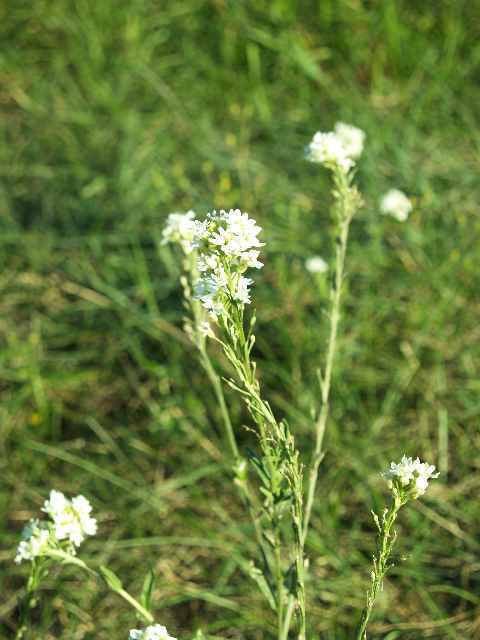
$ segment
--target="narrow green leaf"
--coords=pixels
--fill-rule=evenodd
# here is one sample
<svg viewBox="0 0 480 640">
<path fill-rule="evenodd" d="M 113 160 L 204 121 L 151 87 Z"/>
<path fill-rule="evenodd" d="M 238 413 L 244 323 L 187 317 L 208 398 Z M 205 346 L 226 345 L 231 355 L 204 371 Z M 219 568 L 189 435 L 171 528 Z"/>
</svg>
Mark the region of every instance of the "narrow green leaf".
<svg viewBox="0 0 480 640">
<path fill-rule="evenodd" d="M 121 581 L 112 570 L 102 565 L 101 565 L 99 569 L 101 574 L 109 588 L 113 590 L 114 592 L 118 592 L 124 588 Z"/>
<path fill-rule="evenodd" d="M 146 610 L 151 611 L 151 601 L 156 580 L 156 577 L 152 569 L 147 574 L 144 581 L 140 601 L 142 605 Z"/>
</svg>

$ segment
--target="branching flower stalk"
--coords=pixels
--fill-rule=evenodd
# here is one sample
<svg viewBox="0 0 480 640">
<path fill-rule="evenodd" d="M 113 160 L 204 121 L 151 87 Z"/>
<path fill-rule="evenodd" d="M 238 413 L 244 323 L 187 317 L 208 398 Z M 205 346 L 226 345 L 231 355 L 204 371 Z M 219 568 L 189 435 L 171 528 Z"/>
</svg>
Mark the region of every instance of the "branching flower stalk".
<svg viewBox="0 0 480 640">
<path fill-rule="evenodd" d="M 259 478 L 262 503 L 254 508 L 250 492 L 246 483 L 246 471 L 240 458 L 242 476 L 237 471 L 236 482 L 245 491 L 246 501 L 255 526 L 262 564 L 261 568 L 252 567 L 251 576 L 255 580 L 277 616 L 277 637 L 283 634 L 287 598 L 292 597 L 297 605 L 303 636 L 305 632 L 305 619 L 302 544 L 303 497 L 302 478 L 303 473 L 293 438 L 286 423 L 277 420 L 269 405 L 262 396 L 252 355 L 255 338 L 253 334 L 255 315 L 247 324 L 244 315 L 245 305 L 250 303 L 250 286 L 253 282 L 242 274 L 249 268 L 261 268 L 263 264 L 258 261 L 260 243 L 257 236 L 261 229 L 247 214 L 237 210 L 210 212 L 203 222 L 189 218 L 188 225 L 181 225 L 187 220 L 170 216 L 164 234 L 164 240 L 179 242 L 187 256 L 194 255 L 194 264 L 187 264 L 187 272 L 192 281 L 192 285 L 184 278 L 184 292 L 194 322 L 189 331 L 198 347 L 205 368 L 210 368 L 203 335 L 216 340 L 233 368 L 235 377 L 227 382 L 240 394 L 256 427 L 261 455 L 250 454 L 250 460 Z M 282 529 L 288 513 L 291 533 L 286 540 Z M 216 326 L 217 336 L 210 323 Z"/>
<path fill-rule="evenodd" d="M 371 573 L 371 584 L 367 594 L 366 605 L 363 612 L 357 639 L 360 640 L 366 640 L 367 637 L 366 632 L 369 620 L 378 595 L 382 588 L 384 578 L 389 568 L 392 566 L 389 561 L 397 536 L 397 534 L 393 527 L 400 509 L 405 503 L 399 494 L 394 494 L 392 498 L 390 506 L 386 508 L 380 518 L 376 513 L 371 512 L 378 530 L 377 545 L 377 551 L 373 558 L 373 567 Z"/>
<path fill-rule="evenodd" d="M 323 373 L 319 369 L 319 377 L 321 401 L 321 407 L 315 422 L 315 440 L 313 452 L 307 472 L 308 478 L 300 548 L 299 553 L 303 556 L 310 523 L 318 479 L 319 469 L 323 456 L 323 443 L 330 410 L 330 398 L 332 374 L 337 346 L 337 340 L 341 311 L 341 303 L 345 273 L 345 262 L 351 221 L 362 204 L 361 197 L 356 187 L 352 184 L 354 175 L 351 171 L 355 164 L 353 159 L 361 155 L 363 149 L 364 133 L 355 127 L 338 122 L 333 133 L 317 132 L 307 150 L 307 159 L 313 162 L 322 164 L 331 171 L 334 185 L 333 192 L 335 203 L 333 209 L 335 229 L 335 260 L 334 275 L 330 291 L 329 332 Z M 296 600 L 290 597 L 286 615 L 282 640 L 287 639 Z"/>
<path fill-rule="evenodd" d="M 262 457 L 250 456 L 259 477 L 263 496 L 263 536 L 271 548 L 273 559 L 265 569 L 273 565 L 273 584 L 270 585 L 277 615 L 277 634 L 280 639 L 284 630 L 287 597 L 291 597 L 297 604 L 300 622 L 301 633 L 305 635 L 305 603 L 303 574 L 302 535 L 303 495 L 302 480 L 303 472 L 293 438 L 286 423 L 277 421 L 268 403 L 262 397 L 259 383 L 256 374 L 256 366 L 250 355 L 255 341 L 253 332 L 254 322 L 252 318 L 247 336 L 244 332 L 243 306 L 232 307 L 232 312 L 223 315 L 221 321 L 226 338 L 220 341 L 226 356 L 236 372 L 237 381 L 230 379 L 229 384 L 240 393 L 254 422 L 257 426 Z M 294 541 L 285 543 L 282 533 L 282 521 L 288 512 Z M 287 559 L 287 571 L 284 570 L 284 555 Z"/>
<path fill-rule="evenodd" d="M 324 372 L 319 371 L 319 377 L 322 405 L 315 426 L 315 445 L 310 466 L 304 522 L 303 545 L 305 542 L 309 527 L 322 455 L 323 442 L 330 409 L 330 396 L 333 367 L 336 352 L 342 293 L 344 280 L 345 262 L 350 224 L 355 214 L 361 205 L 361 198 L 355 186 L 352 186 L 352 175 L 344 172 L 338 164 L 333 164 L 332 169 L 335 188 L 333 193 L 336 200 L 334 211 L 336 228 L 335 251 L 335 274 L 330 293 L 330 304 L 329 321 L 330 325 L 325 362 Z"/>
<path fill-rule="evenodd" d="M 100 572 L 95 571 L 76 555 L 77 550 L 87 537 L 95 534 L 97 530 L 96 520 L 91 516 L 91 506 L 88 500 L 81 495 L 69 500 L 59 491 L 52 490 L 42 509 L 49 519 L 44 520 L 32 519 L 23 531 L 22 538 L 18 546 L 15 561 L 18 565 L 24 562 L 30 562 L 30 571 L 25 594 L 20 604 L 19 613 L 19 624 L 14 640 L 22 640 L 28 632 L 30 611 L 36 606 L 38 599 L 37 594 L 41 584 L 54 564 L 73 565 L 99 580 L 126 601 L 148 623 L 153 621 L 153 617 L 148 609 L 148 602 L 142 604 L 126 591 L 118 577 L 107 567 L 100 567 Z"/>
<path fill-rule="evenodd" d="M 391 503 L 384 511 L 381 517 L 372 512 L 373 517 L 378 531 L 377 540 L 377 550 L 373 558 L 373 567 L 371 573 L 371 583 L 367 595 L 365 606 L 358 631 L 357 640 L 367 640 L 367 627 L 378 595 L 382 588 L 384 579 L 389 569 L 393 566 L 390 559 L 397 537 L 396 532 L 393 528 L 399 511 L 409 500 L 416 499 L 425 493 L 430 479 L 439 477 L 434 466 L 403 456 L 401 462 L 397 464 L 392 462 L 389 470 L 382 475 L 388 480 L 392 494 Z"/>
<path fill-rule="evenodd" d="M 226 438 L 230 452 L 234 482 L 238 489 L 243 503 L 250 517 L 262 557 L 266 555 L 255 500 L 248 483 L 247 464 L 246 460 L 241 457 L 224 394 L 221 380 L 216 372 L 206 347 L 207 337 L 214 337 L 208 318 L 207 310 L 193 294 L 192 290 L 199 277 L 197 266 L 198 253 L 194 243 L 195 234 L 197 227 L 193 211 L 184 214 L 178 213 L 170 214 L 163 235 L 163 243 L 175 242 L 181 245 L 184 255 L 184 274 L 181 279 L 184 295 L 184 301 L 188 314 L 185 325 L 185 329 L 196 349 L 202 366 L 214 391 L 220 410 Z"/>
<path fill-rule="evenodd" d="M 298 612 L 299 624 L 298 639 L 305 640 L 306 630 L 304 572 L 304 549 L 310 521 L 322 452 L 322 445 L 329 413 L 330 389 L 338 329 L 345 260 L 350 222 L 362 202 L 358 193 L 352 184 L 354 159 L 362 153 L 364 134 L 360 129 L 338 122 L 333 133 L 317 133 L 309 147 L 308 158 L 325 166 L 332 172 L 334 184 L 336 240 L 336 259 L 335 276 L 331 292 L 330 329 L 324 374 L 320 376 L 322 406 L 315 424 L 315 446 L 308 474 L 306 502 L 304 507 L 303 471 L 295 445 L 287 424 L 276 419 L 269 405 L 262 397 L 251 354 L 254 343 L 254 314 L 246 332 L 244 314 L 245 304 L 249 304 L 251 280 L 243 275 L 247 268 L 260 268 L 258 235 L 260 228 L 247 215 L 238 210 L 212 212 L 202 221 L 196 220 L 193 212 L 170 214 L 164 233 L 164 242 L 177 242 L 182 248 L 187 259 L 186 272 L 190 279 L 184 278 L 184 292 L 193 320 L 189 330 L 199 351 L 202 364 L 213 386 L 223 415 L 225 404 L 219 381 L 206 351 L 205 337 L 213 338 L 220 344 L 235 373 L 235 380 L 229 380 L 230 386 L 239 392 L 256 426 L 262 455 L 249 457 L 259 476 L 263 501 L 260 520 L 252 509 L 251 497 L 247 490 L 246 501 L 255 524 L 263 561 L 263 570 L 251 572 L 277 614 L 278 640 L 287 640 L 294 611 Z M 227 410 L 224 420 L 234 458 L 239 458 L 238 450 Z M 288 511 L 292 534 L 286 541 L 281 523 Z M 210 325 L 212 321 L 218 328 L 217 336 Z M 205 312 L 211 321 L 205 321 Z"/>
</svg>

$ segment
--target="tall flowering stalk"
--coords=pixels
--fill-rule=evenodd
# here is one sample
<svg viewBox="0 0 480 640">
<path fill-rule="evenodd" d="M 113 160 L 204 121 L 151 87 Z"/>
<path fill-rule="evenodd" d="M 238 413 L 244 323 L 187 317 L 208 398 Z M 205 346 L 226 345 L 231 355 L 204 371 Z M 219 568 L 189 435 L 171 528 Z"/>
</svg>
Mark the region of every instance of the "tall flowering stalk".
<svg viewBox="0 0 480 640">
<path fill-rule="evenodd" d="M 199 350 L 202 363 L 212 382 L 221 406 L 224 400 L 205 348 L 205 338 L 210 337 L 220 344 L 235 373 L 229 383 L 241 396 L 257 429 L 260 455 L 250 455 L 250 461 L 258 476 L 262 501 L 259 509 L 248 487 L 245 463 L 239 456 L 230 419 L 225 420 L 229 437 L 235 444 L 235 456 L 238 461 L 235 482 L 241 487 L 255 526 L 259 547 L 260 569 L 254 568 L 251 573 L 276 613 L 278 640 L 287 640 L 294 611 L 298 613 L 298 639 L 304 640 L 306 636 L 304 565 L 304 549 L 312 511 L 325 431 L 328 418 L 331 381 L 340 315 L 340 306 L 349 228 L 351 221 L 362 200 L 352 183 L 355 160 L 363 150 L 364 134 L 360 129 L 338 122 L 333 133 L 316 133 L 309 147 L 308 158 L 325 166 L 332 172 L 334 185 L 336 238 L 335 276 L 331 292 L 330 329 L 324 372 L 320 377 L 322 405 L 316 421 L 314 452 L 309 467 L 306 493 L 303 487 L 304 471 L 291 433 L 285 421 L 279 421 L 262 395 L 252 354 L 255 338 L 254 334 L 255 314 L 247 321 L 244 307 L 251 302 L 250 288 L 254 281 L 244 275 L 248 269 L 263 267 L 258 258 L 262 243 L 257 239 L 261 228 L 245 213 L 235 210 L 208 213 L 204 221 L 196 220 L 192 213 L 170 215 L 164 233 L 164 242 L 178 242 L 186 257 L 187 277 L 183 278 L 185 295 L 193 321 L 188 328 Z M 282 522 L 289 518 L 291 536 L 285 536 Z"/>
<path fill-rule="evenodd" d="M 322 164 L 331 172 L 333 180 L 333 195 L 334 199 L 333 218 L 335 229 L 335 257 L 334 274 L 330 291 L 329 330 L 324 367 L 319 372 L 321 406 L 316 418 L 314 433 L 315 438 L 313 452 L 307 471 L 308 481 L 306 491 L 305 506 L 302 521 L 302 533 L 299 552 L 303 557 L 311 519 L 317 484 L 320 464 L 323 457 L 323 443 L 330 410 L 330 400 L 331 384 L 341 312 L 341 302 L 344 282 L 345 264 L 350 225 L 354 216 L 362 204 L 361 196 L 353 183 L 355 160 L 362 154 L 365 135 L 360 129 L 344 123 L 337 123 L 333 132 L 317 132 L 307 149 L 307 159 L 312 162 Z M 286 615 L 282 639 L 287 640 L 292 615 L 295 607 L 295 600 L 290 597 Z M 299 635 L 300 640 L 304 637 Z"/>
<path fill-rule="evenodd" d="M 216 324 L 219 318 L 218 313 L 226 307 L 221 300 L 225 295 L 226 275 L 225 268 L 221 263 L 221 254 L 228 255 L 235 247 L 231 241 L 220 251 L 219 238 L 226 238 L 218 225 L 219 233 L 215 237 L 215 252 L 205 251 L 208 233 L 216 227 L 213 218 L 225 217 L 227 212 L 212 212 L 203 223 L 196 219 L 193 210 L 185 213 L 170 213 L 163 234 L 162 244 L 175 243 L 182 248 L 184 273 L 181 278 L 185 304 L 188 314 L 185 325 L 185 329 L 197 351 L 200 363 L 204 370 L 213 389 L 221 413 L 224 430 L 229 449 L 231 466 L 235 483 L 254 527 L 258 544 L 263 545 L 260 526 L 255 504 L 255 498 L 250 489 L 246 471 L 247 463 L 240 453 L 224 394 L 221 380 L 215 369 L 207 349 L 207 339 L 215 337 L 212 325 Z M 243 238 L 242 273 L 249 265 L 258 268 L 264 266 L 258 260 L 259 250 L 251 248 L 262 246 L 256 238 L 260 230 L 259 226 L 254 229 L 250 228 L 249 248 L 245 250 L 246 242 Z M 234 294 L 240 294 L 248 297 L 251 281 L 232 273 L 230 286 L 234 286 Z M 237 219 L 236 227 L 231 225 L 230 232 L 236 231 L 237 243 L 240 232 L 242 216 L 234 212 Z M 233 264 L 225 265 L 230 272 L 233 268 Z"/>
<path fill-rule="evenodd" d="M 393 528 L 400 509 L 412 499 L 416 499 L 425 493 L 430 479 L 437 478 L 439 474 L 435 472 L 435 467 L 426 463 L 422 463 L 418 458 L 414 460 L 403 455 L 401 462 L 397 464 L 392 462 L 389 470 L 382 475 L 387 479 L 392 494 L 390 506 L 385 508 L 380 518 L 376 513 L 372 512 L 378 532 L 377 539 L 377 550 L 373 558 L 373 567 L 371 573 L 371 583 L 367 594 L 366 603 L 358 631 L 357 640 L 367 640 L 367 627 L 378 595 L 381 590 L 385 576 L 391 566 L 390 557 L 396 541 L 397 535 Z"/>
<path fill-rule="evenodd" d="M 250 489 L 245 461 L 238 456 L 235 468 L 235 483 L 240 487 L 254 524 L 258 544 L 260 568 L 253 565 L 250 572 L 276 614 L 278 637 L 283 633 L 285 609 L 289 592 L 294 594 L 299 607 L 301 626 L 305 627 L 303 571 L 303 558 L 299 552 L 301 548 L 303 503 L 302 471 L 294 441 L 286 423 L 278 420 L 263 397 L 256 373 L 256 365 L 252 358 L 255 318 L 253 314 L 248 322 L 245 317 L 245 306 L 251 302 L 250 288 L 254 281 L 244 275 L 248 269 L 263 267 L 258 257 L 262 244 L 258 238 L 261 228 L 245 213 L 238 210 L 210 212 L 204 221 L 193 221 L 192 234 L 181 232 L 177 224 L 178 218 L 169 218 L 164 238 L 178 240 L 187 256 L 194 254 L 194 261 L 187 265 L 193 290 L 184 279 L 187 303 L 192 310 L 193 324 L 188 328 L 201 353 L 201 358 L 205 357 L 203 336 L 212 338 L 221 346 L 236 375 L 229 382 L 230 386 L 240 394 L 257 429 L 260 454 L 250 454 L 250 461 L 257 474 L 260 485 L 259 490 L 254 496 Z M 290 515 L 292 539 L 285 539 L 282 530 L 282 522 L 286 517 Z M 173 224 L 177 225 L 175 231 L 171 230 Z"/>
<path fill-rule="evenodd" d="M 322 448 L 330 407 L 330 395 L 332 374 L 336 350 L 343 288 L 346 256 L 350 225 L 355 214 L 361 205 L 361 197 L 356 187 L 352 184 L 353 174 L 349 171 L 353 166 L 353 161 L 349 156 L 327 155 L 323 163 L 331 170 L 334 183 L 333 195 L 336 201 L 333 209 L 336 234 L 335 243 L 335 272 L 330 294 L 329 322 L 330 326 L 324 367 L 323 372 L 319 370 L 319 378 L 322 404 L 315 425 L 315 444 L 310 468 L 305 511 L 304 534 L 304 543 L 308 532 L 318 476 L 319 467 L 322 457 Z M 316 147 L 313 142 L 310 146 L 309 160 L 316 161 L 315 151 Z M 334 134 L 320 134 L 325 136 Z"/>
</svg>

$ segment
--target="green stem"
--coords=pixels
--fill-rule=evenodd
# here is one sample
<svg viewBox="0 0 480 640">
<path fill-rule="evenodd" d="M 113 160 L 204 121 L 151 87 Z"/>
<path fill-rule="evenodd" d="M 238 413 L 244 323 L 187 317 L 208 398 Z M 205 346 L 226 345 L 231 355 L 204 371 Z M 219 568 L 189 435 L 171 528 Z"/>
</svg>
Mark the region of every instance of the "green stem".
<svg viewBox="0 0 480 640">
<path fill-rule="evenodd" d="M 217 374 L 206 349 L 206 338 L 200 334 L 198 329 L 204 317 L 199 302 L 192 299 L 188 283 L 184 287 L 185 297 L 190 307 L 195 327 L 195 344 L 198 350 L 200 362 L 203 367 L 212 386 L 218 403 L 231 456 L 234 462 L 235 483 L 239 491 L 243 503 L 248 513 L 254 529 L 256 539 L 263 561 L 267 564 L 267 553 L 264 543 L 259 519 L 256 514 L 257 509 L 245 473 L 241 468 L 245 462 L 240 455 L 238 446 L 229 412 L 227 406 L 220 377 Z M 186 263 L 186 269 L 193 281 L 195 277 L 195 260 L 191 257 Z"/>
<path fill-rule="evenodd" d="M 309 476 L 303 528 L 303 545 L 305 544 L 312 512 L 318 478 L 319 467 L 322 459 L 322 447 L 330 409 L 330 395 L 332 374 L 337 342 L 338 329 L 340 318 L 340 310 L 345 261 L 349 229 L 351 219 L 347 218 L 340 223 L 340 232 L 337 240 L 336 252 L 335 280 L 331 297 L 330 328 L 327 347 L 325 370 L 324 374 L 321 378 L 321 391 L 322 407 L 315 426 L 315 444 Z"/>
<path fill-rule="evenodd" d="M 337 338 L 340 319 L 341 300 L 344 277 L 345 262 L 350 224 L 356 209 L 360 204 L 356 192 L 352 192 L 348 177 L 340 171 L 334 171 L 335 184 L 338 195 L 337 211 L 338 229 L 338 235 L 336 239 L 334 283 L 330 295 L 330 324 L 324 373 L 320 380 L 322 406 L 317 420 L 315 424 L 315 444 L 311 462 L 299 552 L 303 563 L 304 549 L 309 529 L 318 478 L 319 468 L 323 455 L 323 442 L 330 410 L 330 398 L 332 374 L 337 345 Z M 295 605 L 295 598 L 290 595 L 283 628 L 282 640 L 287 640 Z M 299 640 L 303 640 L 305 636 L 305 620 L 298 636 Z"/>
<path fill-rule="evenodd" d="M 203 339 L 196 344 L 199 352 L 201 363 L 214 390 L 215 395 L 219 405 L 231 455 L 235 463 L 237 476 L 235 482 L 240 492 L 243 501 L 251 520 L 254 529 L 257 542 L 264 558 L 266 557 L 262 537 L 261 528 L 257 517 L 255 513 L 255 507 L 253 498 L 246 478 L 242 478 L 237 472 L 239 466 L 242 462 L 239 452 L 238 446 L 229 413 L 226 403 L 220 378 L 216 373 L 205 346 L 205 340 Z M 200 309 L 198 304 L 195 300 L 191 300 L 192 313 L 197 327 L 200 321 Z"/>
<path fill-rule="evenodd" d="M 27 590 L 21 604 L 20 611 L 20 624 L 18 628 L 15 636 L 15 640 L 21 640 L 25 635 L 28 629 L 28 624 L 29 612 L 32 607 L 34 603 L 34 591 L 27 588 Z"/>
<path fill-rule="evenodd" d="M 375 517 L 378 529 L 377 546 L 377 552 L 373 559 L 373 566 L 371 584 L 367 594 L 366 604 L 362 616 L 357 636 L 357 640 L 367 640 L 367 628 L 378 594 L 382 588 L 384 578 L 389 568 L 389 559 L 396 539 L 396 535 L 392 530 L 394 524 L 400 509 L 405 503 L 398 495 L 394 495 L 390 506 L 383 515 L 381 520 L 377 517 Z"/>
<path fill-rule="evenodd" d="M 26 592 L 22 599 L 20 606 L 20 623 L 15 636 L 15 640 L 21 640 L 25 635 L 28 630 L 28 623 L 30 611 L 36 604 L 36 599 L 35 595 L 44 574 L 46 561 L 42 558 L 38 558 L 32 562 L 31 571 L 27 584 Z"/>
<path fill-rule="evenodd" d="M 83 561 L 76 557 L 63 552 L 56 552 L 50 556 L 64 560 L 63 562 L 77 566 L 106 585 L 129 604 L 143 617 L 146 622 L 151 623 L 155 621 L 151 613 L 146 609 L 130 594 L 125 590 L 116 576 L 109 569 L 108 574 L 112 574 L 114 581 L 105 573 L 100 573 L 91 568 Z"/>
<path fill-rule="evenodd" d="M 284 612 L 284 600 L 283 577 L 281 557 L 281 548 L 278 533 L 276 530 L 275 539 L 275 562 L 276 574 L 277 596 L 277 634 L 278 640 L 281 640 L 282 636 Z"/>
<path fill-rule="evenodd" d="M 144 618 L 147 623 L 153 623 L 154 619 L 150 612 L 145 609 L 137 600 L 126 591 L 122 588 L 113 592 L 117 593 L 121 597 L 135 609 L 136 609 L 139 614 Z"/>
<path fill-rule="evenodd" d="M 276 441 L 280 445 L 285 439 L 282 427 L 277 421 L 268 403 L 263 399 L 256 373 L 255 363 L 251 360 L 252 336 L 250 332 L 245 336 L 243 311 L 243 307 L 233 307 L 224 324 L 225 333 L 228 337 L 228 344 L 224 343 L 224 351 L 235 368 L 239 380 L 244 390 L 242 396 L 246 400 L 247 408 L 258 429 L 259 437 L 268 476 L 278 482 L 278 462 L 272 454 L 272 446 Z M 282 639 L 285 607 L 285 595 L 284 578 L 282 562 L 282 539 L 279 518 L 272 488 L 270 495 L 272 502 L 265 507 L 265 513 L 270 523 L 273 547 L 273 578 L 276 594 L 277 634 L 278 640 Z M 265 565 L 269 568 L 267 553 L 264 553 Z M 262 528 L 259 532 L 262 539 Z"/>
</svg>

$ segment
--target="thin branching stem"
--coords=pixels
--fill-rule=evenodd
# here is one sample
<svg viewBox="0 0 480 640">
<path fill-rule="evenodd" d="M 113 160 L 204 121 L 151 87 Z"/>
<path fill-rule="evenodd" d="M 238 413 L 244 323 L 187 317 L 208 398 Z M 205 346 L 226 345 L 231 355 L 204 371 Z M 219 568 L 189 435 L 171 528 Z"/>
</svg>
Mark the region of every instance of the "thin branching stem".
<svg viewBox="0 0 480 640">
<path fill-rule="evenodd" d="M 28 630 L 28 624 L 29 612 L 32 607 L 34 603 L 34 591 L 28 587 L 20 605 L 20 622 L 15 636 L 15 640 L 22 640 Z"/>
<path fill-rule="evenodd" d="M 216 372 L 206 347 L 206 338 L 198 331 L 203 318 L 201 307 L 198 301 L 192 298 L 190 290 L 190 283 L 185 279 L 184 288 L 185 299 L 190 308 L 194 324 L 195 342 L 199 355 L 200 362 L 213 388 L 220 410 L 225 433 L 233 463 L 235 478 L 235 484 L 239 491 L 241 498 L 248 513 L 255 532 L 255 536 L 264 562 L 266 562 L 266 552 L 263 541 L 261 528 L 253 495 L 250 489 L 246 475 L 243 469 L 245 465 L 244 461 L 240 455 L 239 448 L 226 402 L 221 379 Z M 194 256 L 188 256 L 186 260 L 186 270 L 192 280 L 196 277 Z"/>
<path fill-rule="evenodd" d="M 390 567 L 389 559 L 396 540 L 396 534 L 393 529 L 399 510 L 405 502 L 400 495 L 394 493 L 390 507 L 384 511 L 381 518 L 374 514 L 375 522 L 378 530 L 377 545 L 377 551 L 373 558 L 373 566 L 371 574 L 371 582 L 370 587 L 367 593 L 366 604 L 364 609 L 356 638 L 356 640 L 367 640 L 367 629 L 370 617 L 374 607 L 378 595 L 382 588 L 384 578 Z"/>
<path fill-rule="evenodd" d="M 321 409 L 315 424 L 315 443 L 308 476 L 308 481 L 300 544 L 298 553 L 301 557 L 303 563 L 304 549 L 308 534 L 318 479 L 319 468 L 323 455 L 323 443 L 330 410 L 330 399 L 333 368 L 337 346 L 337 340 L 339 324 L 347 247 L 350 224 L 356 210 L 360 205 L 360 199 L 356 190 L 350 186 L 350 178 L 337 168 L 333 172 L 334 177 L 336 202 L 335 211 L 337 226 L 337 233 L 335 241 L 335 273 L 330 293 L 329 330 L 324 370 L 320 375 Z M 286 613 L 281 640 L 287 640 L 296 601 L 294 597 L 290 595 Z M 305 640 L 305 621 L 303 616 L 303 622 L 298 634 L 299 640 Z"/>
<path fill-rule="evenodd" d="M 15 640 L 22 640 L 28 631 L 29 627 L 28 620 L 30 611 L 36 603 L 36 593 L 42 580 L 47 574 L 50 559 L 59 561 L 65 564 L 73 565 L 79 568 L 89 575 L 106 585 L 115 593 L 136 610 L 139 615 L 148 623 L 154 623 L 153 615 L 139 602 L 129 593 L 124 589 L 121 583 L 112 572 L 104 573 L 97 572 L 86 564 L 83 560 L 64 551 L 60 550 L 50 550 L 48 556 L 44 556 L 33 564 L 25 595 L 22 601 L 20 611 L 20 623 L 15 636 Z M 114 581 L 108 576 L 113 575 Z"/>
</svg>

